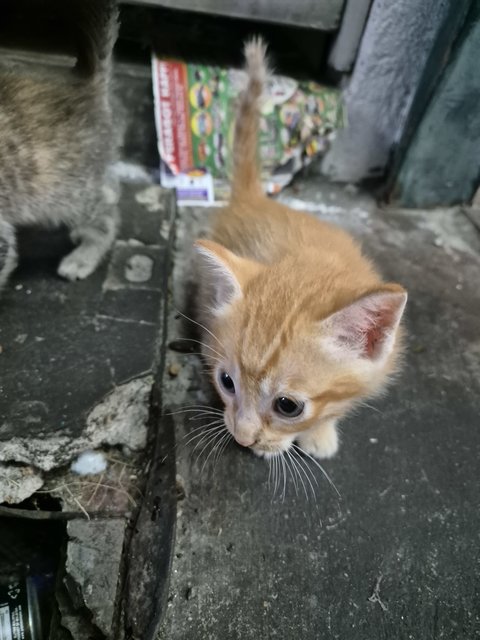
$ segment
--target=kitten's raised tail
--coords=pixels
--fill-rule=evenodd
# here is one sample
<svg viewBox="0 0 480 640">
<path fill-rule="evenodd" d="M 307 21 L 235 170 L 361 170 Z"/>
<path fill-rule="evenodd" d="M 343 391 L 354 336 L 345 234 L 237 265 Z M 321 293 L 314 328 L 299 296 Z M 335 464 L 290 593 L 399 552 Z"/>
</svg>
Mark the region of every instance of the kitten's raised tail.
<svg viewBox="0 0 480 640">
<path fill-rule="evenodd" d="M 113 49 L 118 33 L 118 8 L 116 0 L 81 0 L 75 3 L 75 14 L 78 37 L 78 45 L 77 62 L 75 70 L 85 77 L 105 79 L 109 77 Z"/>
<path fill-rule="evenodd" d="M 244 54 L 246 60 L 247 84 L 244 90 L 239 94 L 239 103 L 234 132 L 233 159 L 232 198 L 254 193 L 261 193 L 260 171 L 258 157 L 258 136 L 261 98 L 268 75 L 268 66 L 266 56 L 266 46 L 261 38 L 254 38 L 245 44 Z"/>
</svg>

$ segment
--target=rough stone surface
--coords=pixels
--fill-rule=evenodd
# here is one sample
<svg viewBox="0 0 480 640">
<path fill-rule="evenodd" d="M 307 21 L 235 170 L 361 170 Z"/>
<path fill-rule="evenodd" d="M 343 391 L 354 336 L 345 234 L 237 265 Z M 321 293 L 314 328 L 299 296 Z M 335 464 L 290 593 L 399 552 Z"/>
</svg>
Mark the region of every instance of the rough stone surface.
<svg viewBox="0 0 480 640">
<path fill-rule="evenodd" d="M 17 504 L 29 497 L 43 485 L 43 475 L 31 467 L 20 465 L 9 465 L 0 463 L 0 503 Z"/>
<path fill-rule="evenodd" d="M 352 77 L 345 96 L 348 113 L 348 128 L 339 132 L 322 164 L 323 173 L 335 180 L 355 182 L 368 177 L 382 174 L 393 145 L 399 141 L 405 124 L 406 118 L 439 27 L 447 14 L 451 0 L 403 0 L 376 0 L 372 6 L 362 40 Z"/>
<path fill-rule="evenodd" d="M 80 519 L 69 521 L 67 528 L 67 532 L 70 539 L 67 549 L 66 574 L 66 585 L 71 597 L 73 588 L 69 582 L 70 578 L 79 591 L 73 595 L 73 601 L 80 596 L 84 604 L 93 615 L 93 623 L 107 638 L 111 637 L 113 617 L 117 593 L 117 589 L 124 538 L 125 523 L 124 519 L 98 520 L 89 521 Z"/>
<path fill-rule="evenodd" d="M 323 465 L 340 492 L 340 498 L 313 464 L 302 475 L 308 498 L 297 475 L 296 484 L 290 475 L 274 490 L 267 463 L 230 442 L 217 461 L 198 439 L 188 442 L 201 420 L 191 420 L 195 413 L 176 413 L 177 470 L 183 480 L 178 505 L 177 537 L 167 618 L 158 639 L 184 640 L 277 638 L 281 639 L 396 640 L 434 638 L 476 638 L 480 632 L 480 609 L 478 603 L 480 525 L 479 434 L 480 394 L 479 290 L 480 240 L 474 227 L 458 208 L 429 211 L 378 210 L 363 197 L 329 186 L 300 181 L 282 199 L 351 230 L 389 279 L 403 283 L 410 292 L 406 318 L 407 338 L 405 368 L 387 395 L 342 421 L 342 445 L 337 456 Z M 177 376 L 166 378 L 164 393 L 170 413 L 189 405 L 218 405 L 197 355 L 169 351 L 168 363 L 182 364 Z M 191 241 L 208 221 L 206 211 L 185 210 L 178 224 L 178 248 L 174 280 L 176 309 L 193 314 L 189 258 Z M 192 336 L 193 325 L 172 312 L 169 338 Z"/>
<path fill-rule="evenodd" d="M 61 618 L 61 625 L 66 631 L 65 640 L 92 640 L 98 632 L 96 628 L 87 620 L 80 616 L 76 611 L 71 609 L 64 603 L 58 602 L 59 610 Z M 62 633 L 61 628 L 57 633 Z M 60 637 L 63 640 L 62 634 Z"/>
<path fill-rule="evenodd" d="M 133 380 L 118 387 L 113 391 L 96 406 L 87 417 L 86 435 L 94 444 L 93 449 L 102 444 L 114 446 L 122 445 L 134 451 L 142 449 L 146 446 L 147 430 L 146 422 L 149 414 L 149 405 L 151 388 L 153 383 L 153 376 L 148 376 L 144 378 Z"/>
</svg>

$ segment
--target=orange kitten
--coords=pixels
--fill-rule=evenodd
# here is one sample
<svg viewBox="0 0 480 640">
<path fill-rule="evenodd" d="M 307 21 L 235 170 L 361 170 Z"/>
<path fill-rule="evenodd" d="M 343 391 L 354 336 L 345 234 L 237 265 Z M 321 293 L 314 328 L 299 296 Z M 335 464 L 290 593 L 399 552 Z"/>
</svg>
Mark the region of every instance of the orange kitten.
<svg viewBox="0 0 480 640">
<path fill-rule="evenodd" d="M 384 283 L 370 261 L 363 256 L 358 245 L 345 231 L 269 199 L 262 191 L 257 161 L 257 144 L 260 102 L 267 74 L 265 47 L 261 41 L 251 41 L 245 48 L 248 85 L 241 95 L 235 131 L 233 184 L 230 204 L 216 215 L 210 239 L 196 241 L 201 265 L 201 298 L 206 306 L 202 320 L 208 329 L 205 334 L 205 355 L 213 364 L 213 381 L 225 405 L 225 424 L 238 443 L 265 457 L 286 450 L 295 442 L 306 452 L 319 458 L 332 457 L 338 449 L 337 421 L 360 400 L 381 390 L 395 369 L 399 350 L 399 324 L 408 296 L 399 284 Z"/>
</svg>

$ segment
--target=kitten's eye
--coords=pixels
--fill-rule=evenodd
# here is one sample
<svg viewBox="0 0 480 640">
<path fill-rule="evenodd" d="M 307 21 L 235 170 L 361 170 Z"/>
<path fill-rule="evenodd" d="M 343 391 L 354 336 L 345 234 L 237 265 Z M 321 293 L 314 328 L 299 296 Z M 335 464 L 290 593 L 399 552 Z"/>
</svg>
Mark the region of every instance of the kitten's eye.
<svg viewBox="0 0 480 640">
<path fill-rule="evenodd" d="M 285 396 L 282 396 L 277 398 L 274 402 L 274 410 L 279 414 L 285 417 L 292 418 L 297 417 L 303 412 L 304 406 L 303 402 L 296 401 L 292 399 Z"/>
<path fill-rule="evenodd" d="M 233 394 L 235 393 L 235 386 L 233 381 L 229 374 L 225 372 L 220 373 L 220 381 L 225 390 L 230 393 Z"/>
</svg>

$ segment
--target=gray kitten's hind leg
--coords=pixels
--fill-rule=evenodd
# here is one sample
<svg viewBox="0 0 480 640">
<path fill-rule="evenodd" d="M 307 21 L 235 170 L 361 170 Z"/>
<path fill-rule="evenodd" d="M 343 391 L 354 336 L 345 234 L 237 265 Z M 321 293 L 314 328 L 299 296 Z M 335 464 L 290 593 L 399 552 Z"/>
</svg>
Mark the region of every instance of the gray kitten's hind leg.
<svg viewBox="0 0 480 640">
<path fill-rule="evenodd" d="M 15 232 L 13 226 L 0 217 L 0 291 L 7 281 L 10 274 L 16 266 L 17 262 L 17 258 Z"/>
<path fill-rule="evenodd" d="M 69 280 L 79 280 L 87 277 L 94 272 L 110 248 L 114 240 L 118 224 L 118 213 L 116 202 L 114 203 L 112 197 L 104 192 L 104 197 L 96 204 L 92 215 L 73 228 L 70 235 L 73 242 L 78 245 L 72 252 L 62 259 L 57 271 L 59 275 Z"/>
</svg>

